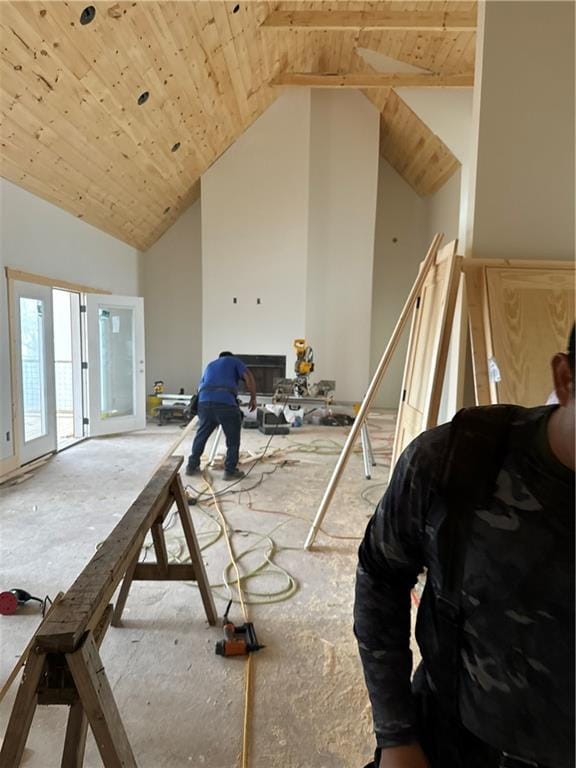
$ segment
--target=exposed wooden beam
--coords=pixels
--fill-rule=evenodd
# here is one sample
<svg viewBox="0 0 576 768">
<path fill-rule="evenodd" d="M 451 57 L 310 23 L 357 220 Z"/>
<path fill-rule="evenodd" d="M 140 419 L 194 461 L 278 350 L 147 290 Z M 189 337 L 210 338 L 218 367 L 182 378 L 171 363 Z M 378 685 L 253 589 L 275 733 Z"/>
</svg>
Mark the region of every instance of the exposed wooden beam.
<svg viewBox="0 0 576 768">
<path fill-rule="evenodd" d="M 272 80 L 270 84 L 276 86 L 300 86 L 320 88 L 357 88 L 361 89 L 372 88 L 429 87 L 471 87 L 474 83 L 474 73 L 468 73 L 451 75 L 429 74 L 395 73 L 349 73 L 345 74 L 284 72 Z"/>
<path fill-rule="evenodd" d="M 356 30 L 361 29 L 441 31 L 475 31 L 477 26 L 476 11 L 460 12 L 429 11 L 425 12 L 403 11 L 336 11 L 278 10 L 271 13 L 262 24 L 263 29 L 296 28 L 305 29 Z"/>
</svg>

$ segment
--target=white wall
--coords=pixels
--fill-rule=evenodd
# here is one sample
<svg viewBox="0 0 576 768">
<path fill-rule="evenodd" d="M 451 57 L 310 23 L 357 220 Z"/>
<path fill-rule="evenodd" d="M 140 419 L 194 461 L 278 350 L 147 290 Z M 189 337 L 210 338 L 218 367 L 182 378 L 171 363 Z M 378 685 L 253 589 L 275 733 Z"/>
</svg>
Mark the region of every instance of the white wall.
<svg viewBox="0 0 576 768">
<path fill-rule="evenodd" d="M 311 116 L 310 193 L 307 288 L 306 295 L 306 334 L 315 351 L 317 379 L 336 379 L 336 399 L 347 401 L 361 401 L 369 384 L 371 307 L 378 169 L 379 113 L 361 93 L 354 91 L 319 90 L 312 93 Z"/>
<path fill-rule="evenodd" d="M 201 205 L 199 200 L 178 219 L 176 223 L 142 257 L 142 286 L 145 305 L 146 343 L 146 369 L 147 391 L 151 392 L 155 380 L 164 380 L 166 392 L 175 393 L 183 386 L 187 392 L 195 391 L 202 372 L 202 259 L 201 236 Z"/>
<path fill-rule="evenodd" d="M 461 171 L 459 170 L 448 180 L 440 190 L 426 199 L 427 203 L 427 238 L 429 242 L 437 232 L 444 232 L 443 245 L 459 238 L 459 219 L 461 199 Z"/>
<path fill-rule="evenodd" d="M 316 367 L 314 379 L 336 379 L 336 397 L 341 400 L 361 400 L 369 381 L 369 332 L 378 150 L 378 112 L 360 93 L 313 92 L 305 89 L 286 91 L 204 176 L 202 187 L 203 327 L 203 358 L 205 363 L 226 348 L 240 354 L 285 354 L 289 374 L 294 363 L 293 338 L 304 337 L 315 350 Z"/>
<path fill-rule="evenodd" d="M 2 244 L 4 265 L 47 276 L 84 284 L 119 294 L 139 295 L 139 273 L 138 250 L 97 229 L 66 212 L 7 181 L 0 179 L 0 207 L 2 227 Z"/>
<path fill-rule="evenodd" d="M 139 295 L 139 255 L 137 250 L 94 228 L 88 224 L 7 181 L 0 179 L 1 267 L 6 266 L 50 277 L 83 284 L 120 294 Z M 5 276 L 3 267 L 0 276 L 0 398 L 0 458 L 10 457 L 13 453 L 11 441 L 6 441 L 6 434 L 11 428 L 10 366 L 7 329 L 8 325 Z"/>
<path fill-rule="evenodd" d="M 460 242 L 460 252 L 465 253 L 465 246 L 470 187 L 470 171 L 473 137 L 473 110 L 474 88 L 431 89 L 427 88 L 401 88 L 397 90 L 401 97 L 420 118 L 447 146 L 463 166 L 430 201 L 436 201 L 432 207 L 447 205 L 453 211 L 453 195 L 458 185 L 460 197 L 458 230 L 454 230 L 451 219 L 445 217 L 442 210 L 435 211 L 431 210 L 430 216 L 441 222 L 449 222 L 444 224 L 446 235 L 445 242 L 458 238 Z"/>
<path fill-rule="evenodd" d="M 472 256 L 479 257 L 574 259 L 574 227 L 575 107 L 574 57 L 575 3 L 549 1 L 542 2 L 491 2 L 479 4 L 474 121 L 473 171 L 470 216 Z"/>
<path fill-rule="evenodd" d="M 434 234 L 444 232 L 444 244 L 458 238 L 460 198 L 460 172 L 456 173 L 436 194 L 425 198 L 418 196 L 387 162 L 381 158 L 380 162 L 378 186 L 378 197 L 372 290 L 371 334 L 371 372 L 375 370 L 386 347 L 417 274 L 419 264 L 423 259 Z M 398 409 L 410 327 L 408 323 L 381 386 L 376 402 L 376 406 L 391 409 Z"/>
<path fill-rule="evenodd" d="M 290 371 L 293 363 L 292 339 L 305 335 L 305 292 L 308 228 L 310 117 L 310 94 L 308 89 L 293 89 L 280 97 L 206 173 L 202 180 L 202 202 L 203 362 L 207 362 L 225 348 L 240 354 L 285 354 Z"/>
<path fill-rule="evenodd" d="M 428 246 L 428 200 L 417 195 L 412 189 L 386 161 L 381 158 L 379 168 L 376 229 L 372 291 L 371 344 L 371 373 L 375 370 L 388 342 L 417 274 L 419 264 L 424 257 Z M 399 401 L 409 333 L 408 323 L 380 388 L 376 403 L 378 407 L 397 409 Z"/>
</svg>

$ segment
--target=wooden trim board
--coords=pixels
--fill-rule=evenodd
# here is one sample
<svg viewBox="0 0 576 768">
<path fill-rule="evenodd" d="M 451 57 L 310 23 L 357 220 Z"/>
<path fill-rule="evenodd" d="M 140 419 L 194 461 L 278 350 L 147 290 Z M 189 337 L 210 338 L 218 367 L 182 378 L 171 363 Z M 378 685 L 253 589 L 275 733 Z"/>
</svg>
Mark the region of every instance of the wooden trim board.
<svg viewBox="0 0 576 768">
<path fill-rule="evenodd" d="M 477 27 L 477 17 L 476 8 L 464 11 L 427 10 L 429 11 L 395 10 L 382 11 L 374 10 L 367 11 L 345 10 L 273 10 L 260 26 L 262 30 L 270 29 L 347 30 L 412 30 L 443 32 L 450 31 L 475 31 Z"/>
<path fill-rule="evenodd" d="M 4 459 L 0 460 L 0 484 L 8 480 L 10 475 L 19 470 L 19 459 L 15 454 Z"/>
<path fill-rule="evenodd" d="M 18 406 L 18 400 L 20 388 L 20 378 L 16 362 L 18 358 L 17 351 L 15 330 L 16 326 L 14 292 L 14 284 L 13 280 L 9 275 L 9 268 L 6 268 L 8 324 L 9 338 L 10 371 L 11 387 L 11 407 L 12 425 L 11 423 L 14 468 L 20 467 L 20 418 Z"/>
<path fill-rule="evenodd" d="M 54 456 L 54 452 L 50 452 L 26 464 L 20 466 L 16 465 L 16 468 L 11 471 L 6 471 L 0 475 L 0 486 L 6 483 L 31 475 L 38 469 L 49 461 Z"/>
<path fill-rule="evenodd" d="M 456 303 L 460 282 L 462 257 L 456 255 L 457 241 L 453 241 L 442 248 L 428 274 L 420 292 L 413 313 L 408 350 L 402 386 L 391 467 L 393 468 L 401 452 L 421 432 L 437 425 Z"/>
<path fill-rule="evenodd" d="M 488 367 L 489 356 L 486 339 L 489 334 L 485 331 L 489 326 L 489 319 L 486 313 L 487 304 L 484 265 L 473 259 L 464 261 L 463 268 L 465 279 L 472 360 L 476 405 L 488 405 L 494 402 L 489 380 Z"/>
<path fill-rule="evenodd" d="M 317 88 L 353 88 L 358 89 L 377 88 L 424 87 L 428 88 L 473 87 L 474 83 L 474 73 L 465 73 L 450 75 L 432 74 L 392 73 L 347 73 L 337 74 L 318 72 L 284 72 L 279 74 L 270 82 L 270 86 L 297 86 Z"/>
<path fill-rule="evenodd" d="M 83 293 L 93 293 L 111 295 L 110 291 L 100 289 L 56 278 L 52 278 L 23 271 L 9 267 L 5 267 L 6 276 L 8 280 L 15 280 L 25 282 L 31 282 L 36 284 L 45 285 L 55 288 Z"/>
</svg>

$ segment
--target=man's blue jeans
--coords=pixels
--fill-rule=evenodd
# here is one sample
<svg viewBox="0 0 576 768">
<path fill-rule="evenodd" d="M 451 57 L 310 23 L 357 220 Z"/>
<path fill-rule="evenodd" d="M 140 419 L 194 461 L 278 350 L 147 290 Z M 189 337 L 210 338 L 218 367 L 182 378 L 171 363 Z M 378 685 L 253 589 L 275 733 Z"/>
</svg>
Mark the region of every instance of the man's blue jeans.
<svg viewBox="0 0 576 768">
<path fill-rule="evenodd" d="M 227 451 L 225 462 L 225 471 L 231 471 L 235 470 L 238 462 L 240 442 L 242 415 L 239 407 L 216 402 L 199 402 L 198 409 L 199 424 L 188 461 L 188 469 L 197 469 L 200 465 L 200 460 L 206 444 L 211 434 L 216 430 L 221 425 L 226 438 Z"/>
</svg>

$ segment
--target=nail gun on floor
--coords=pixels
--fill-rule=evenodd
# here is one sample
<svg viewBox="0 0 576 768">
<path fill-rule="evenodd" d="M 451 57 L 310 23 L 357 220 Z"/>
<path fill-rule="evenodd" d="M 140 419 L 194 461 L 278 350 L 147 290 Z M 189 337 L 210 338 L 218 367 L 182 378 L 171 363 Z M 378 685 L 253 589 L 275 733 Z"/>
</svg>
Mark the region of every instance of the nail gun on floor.
<svg viewBox="0 0 576 768">
<path fill-rule="evenodd" d="M 215 654 L 227 657 L 233 656 L 246 655 L 265 647 L 264 645 L 259 644 L 254 627 L 253 622 L 247 622 L 239 626 L 235 625 L 227 618 L 233 601 L 230 600 L 223 618 L 223 625 L 224 639 L 217 642 L 215 649 Z"/>
</svg>

